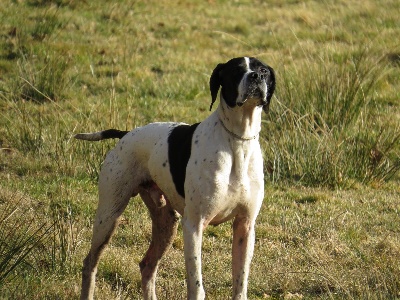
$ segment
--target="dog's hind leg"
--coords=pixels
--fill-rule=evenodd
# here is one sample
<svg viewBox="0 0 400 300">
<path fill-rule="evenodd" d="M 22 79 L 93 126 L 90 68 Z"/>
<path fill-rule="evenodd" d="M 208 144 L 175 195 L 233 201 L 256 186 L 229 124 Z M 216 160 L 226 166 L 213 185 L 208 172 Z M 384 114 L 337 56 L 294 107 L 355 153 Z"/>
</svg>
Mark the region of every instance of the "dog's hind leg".
<svg viewBox="0 0 400 300">
<path fill-rule="evenodd" d="M 99 201 L 95 219 L 93 226 L 93 233 L 90 251 L 84 261 L 82 273 L 82 282 L 81 299 L 93 299 L 95 286 L 95 278 L 97 270 L 97 266 L 101 255 L 105 247 L 109 242 L 114 231 L 118 224 L 118 220 L 125 209 L 131 197 L 138 193 L 138 190 L 135 191 L 135 179 L 133 173 L 121 166 L 113 164 L 113 156 L 109 155 L 103 165 L 99 180 Z"/>
<path fill-rule="evenodd" d="M 166 205 L 160 207 L 154 200 L 152 195 L 152 191 L 144 188 L 140 190 L 140 194 L 150 213 L 152 221 L 152 239 L 149 247 L 143 259 L 139 264 L 142 277 L 142 284 L 143 298 L 152 300 L 156 299 L 155 287 L 156 277 L 159 262 L 162 257 L 168 250 L 172 244 L 174 237 L 176 236 L 179 218 L 177 213 L 166 200 Z"/>
<path fill-rule="evenodd" d="M 118 224 L 119 217 L 127 205 L 128 201 L 124 201 L 114 212 L 111 207 L 110 213 L 103 213 L 106 211 L 98 209 L 93 228 L 93 237 L 90 251 L 84 260 L 84 263 L 82 273 L 82 284 L 81 299 L 93 299 L 95 283 L 95 278 L 97 271 L 97 266 L 101 255 L 105 247 L 109 242 Z"/>
<path fill-rule="evenodd" d="M 93 237 L 90 251 L 84 260 L 84 263 L 82 273 L 82 284 L 81 299 L 93 299 L 95 283 L 95 278 L 97 271 L 97 267 L 100 257 L 106 246 L 109 242 L 118 224 L 119 218 L 122 213 L 128 204 L 129 196 L 126 200 L 121 202 L 115 206 L 101 206 L 99 205 L 93 227 Z"/>
</svg>

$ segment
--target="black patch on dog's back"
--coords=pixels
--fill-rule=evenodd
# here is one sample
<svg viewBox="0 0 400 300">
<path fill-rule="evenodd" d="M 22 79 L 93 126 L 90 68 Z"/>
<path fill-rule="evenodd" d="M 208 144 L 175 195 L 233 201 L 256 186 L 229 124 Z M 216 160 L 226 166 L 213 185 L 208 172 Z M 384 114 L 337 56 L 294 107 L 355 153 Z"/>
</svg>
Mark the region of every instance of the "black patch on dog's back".
<svg viewBox="0 0 400 300">
<path fill-rule="evenodd" d="M 191 125 L 179 125 L 172 129 L 168 138 L 168 155 L 170 166 L 170 172 L 177 191 L 182 197 L 185 197 L 184 186 L 185 181 L 186 171 L 187 164 L 191 154 L 191 146 L 193 134 L 199 123 Z"/>
</svg>

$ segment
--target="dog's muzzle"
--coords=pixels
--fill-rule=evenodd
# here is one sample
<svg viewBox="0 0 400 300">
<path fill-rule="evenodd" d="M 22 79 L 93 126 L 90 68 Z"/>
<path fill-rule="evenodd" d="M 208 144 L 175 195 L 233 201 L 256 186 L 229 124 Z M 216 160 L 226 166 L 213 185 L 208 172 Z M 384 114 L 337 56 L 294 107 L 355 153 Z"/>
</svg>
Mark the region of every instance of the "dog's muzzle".
<svg viewBox="0 0 400 300">
<path fill-rule="evenodd" d="M 267 105 L 267 90 L 268 88 L 266 82 L 266 77 L 265 72 L 262 71 L 263 69 L 259 70 L 261 71 L 255 72 L 248 73 L 245 79 L 244 88 L 245 90 L 241 99 L 238 99 L 237 104 L 240 108 L 247 100 L 252 99 L 259 99 L 259 105 Z"/>
</svg>

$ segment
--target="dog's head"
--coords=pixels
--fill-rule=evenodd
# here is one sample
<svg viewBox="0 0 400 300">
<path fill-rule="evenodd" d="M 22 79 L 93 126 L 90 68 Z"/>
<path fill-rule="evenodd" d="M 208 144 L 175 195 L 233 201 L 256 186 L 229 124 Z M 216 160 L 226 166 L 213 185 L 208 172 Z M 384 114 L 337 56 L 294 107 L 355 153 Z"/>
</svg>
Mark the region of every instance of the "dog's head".
<svg viewBox="0 0 400 300">
<path fill-rule="evenodd" d="M 212 102 L 210 106 L 210 111 L 217 97 L 220 86 L 222 97 L 229 107 L 242 106 L 247 100 L 254 99 L 259 101 L 256 105 L 262 105 L 265 112 L 268 112 L 270 100 L 275 89 L 275 77 L 274 70 L 269 66 L 254 57 L 241 57 L 232 59 L 225 63 L 217 65 L 212 74 L 210 80 L 210 89 L 212 98 Z"/>
</svg>

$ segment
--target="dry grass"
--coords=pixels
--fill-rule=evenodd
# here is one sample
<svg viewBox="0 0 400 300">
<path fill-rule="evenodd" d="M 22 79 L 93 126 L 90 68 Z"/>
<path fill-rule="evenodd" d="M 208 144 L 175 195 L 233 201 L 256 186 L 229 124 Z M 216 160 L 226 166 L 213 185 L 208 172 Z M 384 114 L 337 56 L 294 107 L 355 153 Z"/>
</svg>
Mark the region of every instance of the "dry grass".
<svg viewBox="0 0 400 300">
<path fill-rule="evenodd" d="M 354 1 L 193 1 L 186 3 L 174 1 L 121 1 L 117 2 L 58 0 L 7 1 L 1 6 L 0 46 L 0 234 L 0 299 L 59 299 L 78 298 L 81 262 L 89 247 L 91 226 L 97 199 L 96 182 L 101 161 L 114 142 L 91 144 L 72 140 L 73 133 L 112 127 L 126 129 L 156 121 L 178 120 L 192 123 L 204 119 L 209 113 L 208 78 L 215 65 L 232 57 L 247 55 L 256 56 L 273 66 L 277 73 L 277 91 L 271 106 L 271 114 L 265 118 L 262 142 L 266 160 L 266 197 L 257 224 L 256 249 L 251 271 L 249 299 L 400 299 L 399 182 L 400 90 L 398 1 Z M 144 205 L 137 199 L 132 199 L 117 232 L 100 265 L 97 286 L 98 299 L 141 299 L 138 263 L 148 246 L 151 227 Z M 208 299 L 230 299 L 231 287 L 230 255 L 231 223 L 207 229 L 203 243 L 204 278 Z M 161 299 L 184 299 L 186 294 L 182 235 L 178 236 L 159 271 L 158 290 Z M 24 251 L 30 251 L 19 259 L 10 249 L 32 237 Z M 358 68 L 354 64 L 360 56 L 365 58 Z M 2 272 L 17 261 L 12 272 Z M 354 91 L 355 97 L 343 97 Z"/>
</svg>

